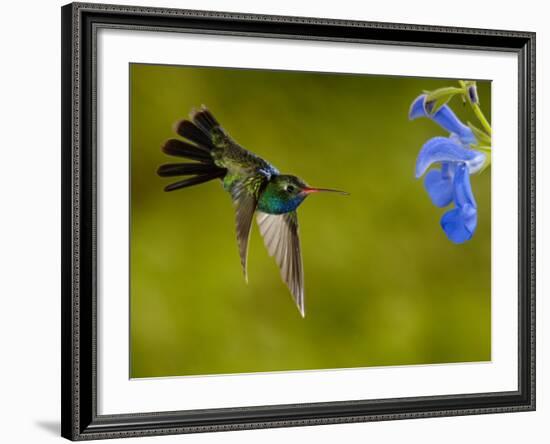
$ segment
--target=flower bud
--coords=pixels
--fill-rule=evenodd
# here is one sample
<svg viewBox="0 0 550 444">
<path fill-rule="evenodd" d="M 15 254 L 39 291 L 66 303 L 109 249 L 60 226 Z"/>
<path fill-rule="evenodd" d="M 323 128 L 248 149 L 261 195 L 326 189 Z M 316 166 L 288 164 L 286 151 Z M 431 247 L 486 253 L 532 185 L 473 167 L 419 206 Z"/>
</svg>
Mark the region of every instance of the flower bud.
<svg viewBox="0 0 550 444">
<path fill-rule="evenodd" d="M 469 101 L 473 104 L 479 104 L 479 99 L 476 86 L 475 84 L 471 84 L 473 85 L 469 85 L 467 89 Z"/>
</svg>

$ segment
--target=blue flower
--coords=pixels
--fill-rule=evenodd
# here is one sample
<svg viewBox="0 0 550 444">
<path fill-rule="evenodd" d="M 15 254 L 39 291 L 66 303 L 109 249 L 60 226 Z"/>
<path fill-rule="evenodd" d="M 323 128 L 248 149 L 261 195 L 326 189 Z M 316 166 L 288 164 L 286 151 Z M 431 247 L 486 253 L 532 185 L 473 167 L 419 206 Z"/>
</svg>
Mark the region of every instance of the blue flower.
<svg viewBox="0 0 550 444">
<path fill-rule="evenodd" d="M 485 154 L 470 148 L 469 145 L 477 142 L 471 129 L 463 124 L 446 104 L 441 106 L 435 113 L 431 114 L 426 103 L 426 94 L 420 96 L 412 103 L 409 114 L 409 118 L 428 117 L 450 132 L 450 137 L 435 137 L 428 140 L 421 149 L 417 158 L 415 176 L 420 179 L 433 164 L 439 164 L 441 168 L 428 171 L 424 180 L 424 186 L 434 205 L 441 207 L 446 207 L 454 201 L 455 208 L 447 211 L 441 219 L 441 226 L 449 239 L 456 243 L 462 243 L 470 239 L 474 234 L 477 224 L 477 207 L 470 184 L 470 175 L 480 170 L 485 163 Z"/>
</svg>

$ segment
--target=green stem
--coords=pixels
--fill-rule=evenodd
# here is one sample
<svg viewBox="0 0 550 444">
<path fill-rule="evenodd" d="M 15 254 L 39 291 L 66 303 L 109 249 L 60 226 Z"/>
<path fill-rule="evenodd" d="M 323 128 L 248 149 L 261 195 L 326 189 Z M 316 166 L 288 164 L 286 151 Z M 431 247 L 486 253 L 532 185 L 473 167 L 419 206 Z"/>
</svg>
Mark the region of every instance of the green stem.
<svg viewBox="0 0 550 444">
<path fill-rule="evenodd" d="M 485 130 L 489 135 L 492 135 L 492 131 L 491 126 L 485 117 L 478 104 L 475 104 L 470 102 L 470 103 L 475 114 L 478 119 L 481 123 Z"/>
<path fill-rule="evenodd" d="M 440 98 L 441 97 L 445 96 L 449 96 L 453 94 L 459 94 L 464 92 L 463 88 L 451 87 L 444 87 L 429 93 L 428 96 L 428 100 L 433 101 Z"/>
</svg>

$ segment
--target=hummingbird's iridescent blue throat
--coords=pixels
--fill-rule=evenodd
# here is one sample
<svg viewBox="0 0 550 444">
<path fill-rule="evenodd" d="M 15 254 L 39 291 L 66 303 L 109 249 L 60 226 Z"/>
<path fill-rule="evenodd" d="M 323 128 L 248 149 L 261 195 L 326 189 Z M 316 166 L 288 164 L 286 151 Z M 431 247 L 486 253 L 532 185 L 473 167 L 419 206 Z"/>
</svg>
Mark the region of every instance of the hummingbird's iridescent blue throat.
<svg viewBox="0 0 550 444">
<path fill-rule="evenodd" d="M 248 241 L 254 213 L 269 254 L 274 257 L 280 269 L 282 279 L 287 285 L 303 317 L 305 314 L 303 267 L 298 230 L 298 222 L 296 210 L 309 194 L 320 192 L 348 193 L 338 190 L 310 187 L 301 179 L 292 175 L 283 175 L 271 164 L 236 143 L 220 125 L 211 113 L 203 105 L 200 110 L 191 112 L 189 120 L 182 120 L 176 124 L 175 131 L 186 140 L 170 139 L 163 146 L 162 151 L 171 156 L 182 157 L 196 162 L 190 163 L 175 163 L 162 165 L 158 170 L 158 174 L 163 177 L 186 176 L 186 178 L 165 187 L 165 191 L 171 191 L 218 179 L 222 181 L 224 189 L 231 195 L 236 210 L 236 231 L 242 267 L 246 280 L 247 276 L 247 263 Z"/>
</svg>

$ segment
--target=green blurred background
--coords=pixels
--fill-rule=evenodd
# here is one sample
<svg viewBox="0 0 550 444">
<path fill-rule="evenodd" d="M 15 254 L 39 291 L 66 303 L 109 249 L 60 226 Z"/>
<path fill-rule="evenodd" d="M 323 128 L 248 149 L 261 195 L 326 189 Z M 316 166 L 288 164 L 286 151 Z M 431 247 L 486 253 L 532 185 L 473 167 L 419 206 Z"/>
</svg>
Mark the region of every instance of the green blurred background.
<svg viewBox="0 0 550 444">
<path fill-rule="evenodd" d="M 414 178 L 415 157 L 427 138 L 447 134 L 429 119 L 407 120 L 409 104 L 420 92 L 457 83 L 453 80 L 131 64 L 131 299 L 130 304 L 131 378 L 480 361 L 491 360 L 490 273 L 490 169 L 471 178 L 479 209 L 477 232 L 471 241 L 459 246 L 448 241 L 438 223 L 445 210 L 432 206 L 421 181 Z M 165 157 L 160 148 L 166 139 L 174 137 L 173 124 L 204 103 L 236 141 L 274 164 L 282 172 L 298 175 L 314 186 L 332 187 L 349 191 L 351 196 L 313 195 L 298 209 L 305 274 L 306 318 L 302 319 L 254 224 L 250 240 L 248 285 L 243 279 L 234 230 L 234 212 L 230 197 L 216 181 L 168 194 L 161 189 L 171 181 L 155 175 L 158 165 L 179 159 Z M 490 117 L 490 82 L 477 83 L 483 111 Z M 463 120 L 476 121 L 470 109 L 455 98 L 450 105 Z"/>
</svg>

